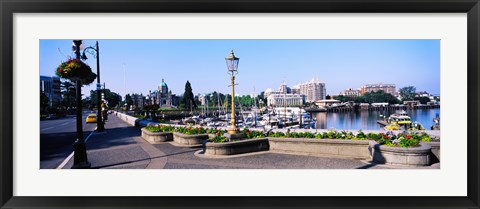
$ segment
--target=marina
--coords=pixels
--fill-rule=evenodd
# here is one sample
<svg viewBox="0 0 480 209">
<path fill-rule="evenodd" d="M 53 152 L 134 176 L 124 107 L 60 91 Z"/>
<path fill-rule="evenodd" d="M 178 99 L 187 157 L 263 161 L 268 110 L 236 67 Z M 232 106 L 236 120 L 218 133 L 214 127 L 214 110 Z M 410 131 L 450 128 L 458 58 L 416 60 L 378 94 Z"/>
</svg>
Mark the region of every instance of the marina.
<svg viewBox="0 0 480 209">
<path fill-rule="evenodd" d="M 378 111 L 380 110 L 337 112 L 333 112 L 315 111 L 311 112 L 306 109 L 295 107 L 290 107 L 286 108 L 273 108 L 269 110 L 261 109 L 245 110 L 237 112 L 236 117 L 236 125 L 240 128 L 253 128 L 274 129 L 278 128 L 303 129 L 326 129 L 349 130 L 385 130 L 385 126 L 390 125 L 391 116 L 402 112 L 409 117 L 412 125 L 417 124 L 428 130 L 434 129 L 437 130 L 441 127 L 439 125 L 440 117 L 440 108 L 396 110 L 394 109 Z M 163 122 L 174 124 L 184 124 L 199 125 L 207 127 L 228 127 L 231 122 L 231 112 L 211 112 L 207 113 L 197 112 L 192 112 L 190 116 L 185 114 L 172 114 L 158 113 L 156 114 L 165 117 Z"/>
</svg>

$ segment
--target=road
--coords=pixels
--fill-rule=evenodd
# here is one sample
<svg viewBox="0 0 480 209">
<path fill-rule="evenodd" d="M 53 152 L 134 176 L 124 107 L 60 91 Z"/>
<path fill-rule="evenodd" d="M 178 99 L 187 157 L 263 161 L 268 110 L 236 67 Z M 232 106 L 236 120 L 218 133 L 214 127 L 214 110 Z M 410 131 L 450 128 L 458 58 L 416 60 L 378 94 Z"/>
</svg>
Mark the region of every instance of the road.
<svg viewBox="0 0 480 209">
<path fill-rule="evenodd" d="M 67 117 L 49 120 L 40 121 L 40 169 L 53 169 L 58 167 L 62 162 L 66 158 L 73 152 L 73 144 L 76 139 L 76 116 L 67 116 Z M 83 131 L 84 139 L 96 128 L 96 124 L 86 124 L 85 121 L 86 116 L 92 112 L 90 111 L 84 111 L 82 117 Z"/>
</svg>

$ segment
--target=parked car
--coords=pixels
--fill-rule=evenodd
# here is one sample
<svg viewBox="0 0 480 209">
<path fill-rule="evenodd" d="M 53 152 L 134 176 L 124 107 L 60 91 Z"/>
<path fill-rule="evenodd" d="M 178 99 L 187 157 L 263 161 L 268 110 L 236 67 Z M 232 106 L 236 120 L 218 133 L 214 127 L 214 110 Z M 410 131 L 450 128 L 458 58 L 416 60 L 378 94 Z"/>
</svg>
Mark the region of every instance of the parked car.
<svg viewBox="0 0 480 209">
<path fill-rule="evenodd" d="M 95 123 L 97 122 L 97 118 L 96 114 L 89 114 L 86 119 L 86 123 Z"/>
</svg>

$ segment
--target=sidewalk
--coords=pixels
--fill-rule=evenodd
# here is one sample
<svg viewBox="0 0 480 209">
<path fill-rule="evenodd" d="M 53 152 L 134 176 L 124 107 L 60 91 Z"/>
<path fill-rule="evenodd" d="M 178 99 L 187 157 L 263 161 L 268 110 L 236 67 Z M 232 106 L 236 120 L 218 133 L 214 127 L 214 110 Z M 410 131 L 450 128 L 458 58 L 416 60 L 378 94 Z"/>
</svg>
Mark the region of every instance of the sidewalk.
<svg viewBox="0 0 480 209">
<path fill-rule="evenodd" d="M 179 146 L 173 142 L 167 142 L 159 144 L 151 144 L 147 142 L 141 137 L 141 133 L 139 129 L 128 124 L 114 115 L 109 115 L 109 121 L 105 124 L 106 133 L 94 133 L 87 142 L 87 148 L 88 158 L 92 168 L 135 169 L 378 169 L 401 168 L 411 169 L 412 167 L 396 167 L 384 165 L 378 165 L 362 160 L 334 158 L 304 155 L 296 155 L 273 152 L 269 151 L 233 156 L 218 158 L 204 156 L 198 152 L 203 148 L 199 147 L 192 148 Z M 426 167 L 414 167 L 412 169 L 427 169 L 438 168 L 439 164 Z M 71 168 L 73 164 L 73 158 L 63 167 L 67 169 Z"/>
<path fill-rule="evenodd" d="M 91 136 L 87 142 L 87 152 L 88 160 L 91 164 L 91 168 L 106 168 L 129 169 L 138 169 L 163 168 L 166 162 L 166 158 L 161 157 L 166 155 L 141 138 L 141 133 L 139 129 L 129 125 L 113 115 L 109 115 L 109 120 L 105 125 L 105 132 L 101 133 L 96 132 Z M 66 169 L 73 167 L 73 159 L 72 157 L 64 167 Z"/>
</svg>

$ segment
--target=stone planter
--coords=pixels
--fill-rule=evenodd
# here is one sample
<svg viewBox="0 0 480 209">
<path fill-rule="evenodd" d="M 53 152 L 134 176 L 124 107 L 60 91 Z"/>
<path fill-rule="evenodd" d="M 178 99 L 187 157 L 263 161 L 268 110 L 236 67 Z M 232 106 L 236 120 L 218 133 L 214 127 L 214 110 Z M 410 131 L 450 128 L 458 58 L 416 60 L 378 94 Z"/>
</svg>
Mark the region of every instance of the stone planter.
<svg viewBox="0 0 480 209">
<path fill-rule="evenodd" d="M 440 162 L 440 141 L 432 141 L 430 142 L 422 142 L 420 143 L 425 144 L 431 147 L 431 153 L 430 157 L 431 163 L 435 163 Z"/>
<path fill-rule="evenodd" d="M 164 142 L 173 140 L 173 133 L 171 132 L 151 132 L 147 130 L 144 128 L 141 129 L 142 134 L 142 138 L 151 143 Z"/>
<path fill-rule="evenodd" d="M 428 145 L 421 142 L 420 147 L 407 148 L 397 147 L 391 147 L 383 145 L 379 145 L 379 144 L 371 140 L 370 145 L 372 156 L 372 160 L 378 163 L 381 163 L 397 165 L 420 166 L 427 166 L 431 164 L 430 159 L 431 147 Z"/>
<path fill-rule="evenodd" d="M 360 159 L 370 159 L 371 155 L 369 149 L 369 141 L 365 140 L 353 140 L 331 139 L 323 139 L 301 138 L 278 138 L 268 137 L 269 141 L 270 149 L 271 150 L 286 152 L 300 153 L 313 154 L 335 157 L 342 157 Z"/>
<path fill-rule="evenodd" d="M 205 140 L 209 138 L 208 134 L 200 134 L 190 135 L 176 132 L 174 133 L 173 134 L 173 140 L 177 143 L 184 145 L 201 145 L 203 140 Z"/>
<path fill-rule="evenodd" d="M 204 147 L 204 153 L 207 155 L 232 155 L 246 153 L 256 152 L 261 151 L 265 151 L 269 150 L 269 143 L 267 138 L 261 138 L 257 139 L 247 139 L 229 142 L 219 143 L 207 142 Z"/>
</svg>

